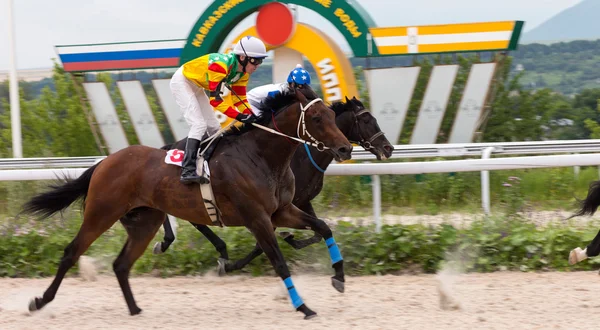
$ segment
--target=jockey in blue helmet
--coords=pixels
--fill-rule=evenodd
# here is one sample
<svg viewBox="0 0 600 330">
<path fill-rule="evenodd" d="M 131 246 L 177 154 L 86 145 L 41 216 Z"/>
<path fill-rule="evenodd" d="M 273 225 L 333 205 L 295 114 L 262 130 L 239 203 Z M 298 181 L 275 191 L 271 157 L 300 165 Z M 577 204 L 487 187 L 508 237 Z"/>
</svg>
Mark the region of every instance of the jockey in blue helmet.
<svg viewBox="0 0 600 330">
<path fill-rule="evenodd" d="M 295 89 L 302 89 L 307 86 L 310 86 L 311 80 L 310 74 L 299 64 L 289 74 L 286 82 L 277 84 L 270 84 L 264 85 L 254 88 L 247 93 L 247 98 L 251 107 L 252 112 L 258 117 L 265 109 L 262 109 L 262 105 L 265 99 L 269 97 L 273 97 L 278 94 L 282 93 L 286 94 L 295 92 Z"/>
<path fill-rule="evenodd" d="M 305 85 L 309 86 L 311 82 L 311 78 L 308 72 L 302 68 L 302 66 L 298 64 L 295 69 L 290 72 L 288 76 L 287 81 L 291 89 L 297 88 L 302 89 Z"/>
</svg>

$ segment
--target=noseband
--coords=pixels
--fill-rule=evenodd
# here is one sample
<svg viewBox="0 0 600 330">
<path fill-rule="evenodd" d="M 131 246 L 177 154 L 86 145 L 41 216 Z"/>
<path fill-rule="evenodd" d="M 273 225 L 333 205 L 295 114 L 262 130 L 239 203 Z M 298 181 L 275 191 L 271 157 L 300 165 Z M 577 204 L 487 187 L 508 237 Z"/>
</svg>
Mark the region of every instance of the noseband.
<svg viewBox="0 0 600 330">
<path fill-rule="evenodd" d="M 358 121 L 358 116 L 363 115 L 361 114 L 369 113 L 369 111 L 365 109 L 363 109 L 356 113 L 354 113 L 354 119 L 355 123 L 360 139 L 360 141 L 350 141 L 350 142 L 359 144 L 360 145 L 366 150 L 374 149 L 372 142 L 381 136 L 385 134 L 382 130 L 376 133 L 368 139 L 363 138 Z"/>
<path fill-rule="evenodd" d="M 317 102 L 322 101 L 322 99 L 318 98 L 311 101 L 304 107 L 300 102 L 301 113 L 297 127 L 297 134 L 298 138 L 302 139 L 300 133 L 300 128 L 302 125 L 302 135 L 307 136 L 314 143 L 313 145 L 321 152 L 329 148 L 324 145 L 324 144 L 313 137 L 308 131 L 306 127 L 305 118 L 305 113 L 311 106 Z"/>
</svg>

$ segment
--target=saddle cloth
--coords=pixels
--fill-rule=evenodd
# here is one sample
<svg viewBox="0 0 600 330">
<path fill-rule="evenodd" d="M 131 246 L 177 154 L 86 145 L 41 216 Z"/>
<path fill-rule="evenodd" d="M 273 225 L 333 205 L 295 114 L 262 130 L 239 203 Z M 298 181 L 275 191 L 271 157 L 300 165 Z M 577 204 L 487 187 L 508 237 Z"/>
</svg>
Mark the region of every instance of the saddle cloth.
<svg viewBox="0 0 600 330">
<path fill-rule="evenodd" d="M 221 220 L 220 210 L 217 208 L 211 184 L 200 184 L 200 190 L 204 200 L 204 204 L 207 211 L 213 224 L 217 226 L 223 227 L 223 224 Z M 165 159 L 165 163 L 175 165 L 181 167 L 185 152 L 182 150 L 176 149 L 168 150 Z M 202 166 L 205 174 L 210 179 L 210 171 L 208 161 L 206 161 L 202 158 L 198 158 L 202 160 L 202 164 L 197 164 L 197 167 Z M 199 168 L 197 168 L 197 172 L 202 173 Z"/>
</svg>

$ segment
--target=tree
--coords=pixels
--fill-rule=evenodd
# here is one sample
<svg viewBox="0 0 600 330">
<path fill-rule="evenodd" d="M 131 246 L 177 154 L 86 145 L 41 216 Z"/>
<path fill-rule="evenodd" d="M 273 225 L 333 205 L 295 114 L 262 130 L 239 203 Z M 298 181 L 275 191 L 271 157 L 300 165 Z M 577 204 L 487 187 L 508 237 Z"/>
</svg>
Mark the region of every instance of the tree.
<svg viewBox="0 0 600 330">
<path fill-rule="evenodd" d="M 99 155 L 99 153 L 94 139 L 81 106 L 81 102 L 73 84 L 64 71 L 55 63 L 53 78 L 54 91 L 48 86 L 44 87 L 39 97 L 32 100 L 26 100 L 24 90 L 20 87 L 20 102 L 23 155 L 27 157 L 74 156 Z M 10 116 L 10 106 L 6 99 L 2 99 L 3 109 L 9 109 L 0 115 L 0 157 L 12 157 L 12 134 Z"/>
</svg>

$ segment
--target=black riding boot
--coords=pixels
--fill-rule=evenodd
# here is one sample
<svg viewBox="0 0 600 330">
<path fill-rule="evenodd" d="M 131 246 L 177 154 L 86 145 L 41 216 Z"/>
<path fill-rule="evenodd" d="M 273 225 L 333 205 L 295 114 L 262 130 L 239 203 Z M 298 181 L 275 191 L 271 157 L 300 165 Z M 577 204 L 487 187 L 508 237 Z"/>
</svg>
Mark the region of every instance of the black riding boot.
<svg viewBox="0 0 600 330">
<path fill-rule="evenodd" d="M 182 164 L 182 172 L 181 177 L 179 181 L 185 184 L 198 183 L 204 184 L 205 183 L 209 183 L 209 179 L 203 176 L 199 176 L 196 170 L 197 164 L 197 157 L 198 149 L 200 145 L 200 141 L 192 138 L 187 138 L 184 158 Z"/>
</svg>

